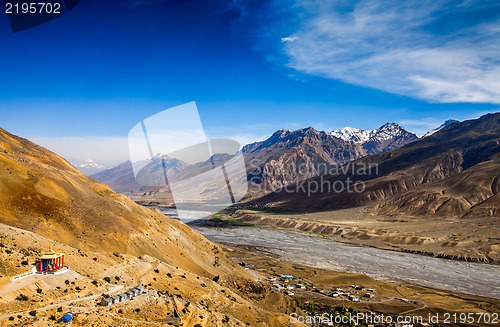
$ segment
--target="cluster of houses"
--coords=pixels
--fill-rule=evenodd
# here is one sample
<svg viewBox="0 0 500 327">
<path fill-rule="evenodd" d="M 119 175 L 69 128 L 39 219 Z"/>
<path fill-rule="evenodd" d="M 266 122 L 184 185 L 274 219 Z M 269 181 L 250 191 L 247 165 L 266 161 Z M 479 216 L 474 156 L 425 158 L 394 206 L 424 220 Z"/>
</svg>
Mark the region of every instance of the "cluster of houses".
<svg viewBox="0 0 500 327">
<path fill-rule="evenodd" d="M 360 298 L 368 300 L 375 298 L 377 292 L 376 289 L 355 285 L 346 286 L 345 289 L 340 288 L 320 290 L 310 283 L 296 278 L 290 275 L 276 275 L 265 279 L 272 283 L 272 289 L 291 295 L 301 290 L 319 293 L 323 295 L 335 298 L 339 300 L 349 300 L 353 302 L 361 302 Z M 414 323 L 408 323 L 388 322 L 384 321 L 384 317 L 388 317 L 385 315 L 369 311 L 364 314 L 372 321 L 381 322 L 376 324 L 367 324 L 368 327 L 382 326 L 395 327 L 430 327 L 429 323 L 421 321 Z M 408 303 L 418 303 L 418 301 L 414 301 L 404 298 L 395 298 L 398 300 Z M 327 323 L 323 322 L 322 326 L 333 326 L 338 324 L 331 322 Z M 317 324 L 312 326 L 318 326 Z"/>
<path fill-rule="evenodd" d="M 140 285 L 135 287 L 124 293 L 119 294 L 111 297 L 103 298 L 101 302 L 102 307 L 103 306 L 107 306 L 128 300 L 132 299 L 136 296 L 141 294 L 145 292 L 145 290 L 143 286 Z"/>
<path fill-rule="evenodd" d="M 347 299 L 353 302 L 360 302 L 360 293 L 357 291 L 362 291 L 367 292 L 362 295 L 363 298 L 371 299 L 375 298 L 376 290 L 371 288 L 364 288 L 360 286 L 354 285 L 349 286 L 353 290 L 346 290 L 339 288 L 332 291 L 323 291 L 320 293 L 327 293 L 328 296 L 341 299 Z"/>
<path fill-rule="evenodd" d="M 375 298 L 376 290 L 371 288 L 366 288 L 355 285 L 351 285 L 346 290 L 339 288 L 332 290 L 321 290 L 309 283 L 294 279 L 294 277 L 290 275 L 283 275 L 268 278 L 268 281 L 272 282 L 272 289 L 285 293 L 291 296 L 295 295 L 294 290 L 304 290 L 319 293 L 331 297 L 345 300 L 349 300 L 353 302 L 360 302 L 360 298 L 373 299 Z"/>
<path fill-rule="evenodd" d="M 299 289 L 306 289 L 306 285 L 299 283 L 294 284 L 296 285 L 292 285 L 292 281 L 294 277 L 290 275 L 282 275 L 284 276 L 280 276 L 280 281 L 277 281 L 277 277 L 272 277 L 268 279 L 269 281 L 273 282 L 272 286 L 271 288 L 278 291 L 282 292 L 283 291 L 287 294 L 291 296 L 295 295 L 296 294 L 292 291 L 296 288 Z"/>
</svg>

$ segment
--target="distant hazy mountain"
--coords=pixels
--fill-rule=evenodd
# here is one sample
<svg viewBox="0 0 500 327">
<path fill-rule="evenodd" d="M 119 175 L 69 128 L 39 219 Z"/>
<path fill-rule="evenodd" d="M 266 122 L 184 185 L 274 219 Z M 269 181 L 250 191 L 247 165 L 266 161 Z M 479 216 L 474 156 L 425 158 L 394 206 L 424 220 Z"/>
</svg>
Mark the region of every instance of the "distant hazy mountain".
<svg viewBox="0 0 500 327">
<path fill-rule="evenodd" d="M 326 189 L 312 192 L 308 196 L 301 188 L 287 192 L 274 192 L 253 200 L 253 202 L 290 209 L 311 210 L 330 210 L 368 205 L 377 213 L 392 214 L 470 217 L 500 216 L 500 113 L 486 115 L 478 119 L 450 124 L 429 136 L 394 150 L 361 158 L 350 163 L 340 171 L 322 177 L 322 182 L 332 185 L 337 182 L 346 184 L 347 179 L 364 182 L 365 189 L 362 193 L 344 191 L 338 192 L 330 192 Z M 371 165 L 377 165 L 377 169 L 365 170 Z M 364 168 L 366 174 L 354 173 Z"/>
<path fill-rule="evenodd" d="M 459 121 L 455 120 L 449 119 L 451 120 L 446 120 L 443 124 L 436 128 L 429 131 L 421 137 L 424 138 L 433 134 L 445 127 L 453 123 L 455 123 Z"/>
<path fill-rule="evenodd" d="M 148 191 L 152 189 L 147 186 L 165 186 L 164 180 L 164 166 L 167 177 L 177 174 L 190 166 L 189 164 L 179 160 L 170 158 L 165 155 L 157 155 L 142 168 L 136 179 L 131 162 L 127 161 L 117 166 L 100 172 L 90 176 L 92 178 L 102 182 L 111 187 L 114 191 L 124 193 L 143 191 Z"/>
<path fill-rule="evenodd" d="M 348 127 L 332 131 L 331 135 L 348 142 L 352 142 L 361 145 L 366 152 L 366 154 L 373 154 L 391 150 L 417 140 L 419 138 L 414 134 L 409 132 L 399 125 L 395 123 L 387 123 L 379 128 L 367 131 L 356 128 Z"/>
<path fill-rule="evenodd" d="M 133 191 L 137 191 L 142 190 L 143 186 L 137 183 L 133 171 L 132 166 L 130 161 L 127 161 L 115 167 L 107 169 L 96 174 L 90 175 L 90 177 L 94 179 L 104 183 L 117 192 L 125 193 Z"/>
<path fill-rule="evenodd" d="M 225 154 L 215 154 L 206 161 L 191 165 L 180 160 L 171 158 L 164 154 L 157 154 L 153 159 L 147 161 L 147 165 L 142 168 L 136 178 L 130 161 L 125 162 L 115 167 L 100 172 L 89 177 L 91 177 L 106 184 L 116 191 L 121 193 L 144 192 L 152 193 L 165 192 L 170 192 L 165 186 L 165 171 L 168 178 L 186 178 L 209 170 L 220 165 L 230 159 L 232 156 Z"/>
<path fill-rule="evenodd" d="M 166 174 L 167 179 L 179 173 L 191 165 L 185 162 L 168 156 L 163 154 L 155 156 L 152 160 L 148 161 L 148 164 L 139 171 L 136 177 L 137 182 L 141 185 L 146 186 L 158 186 L 162 187 L 166 186 L 165 176 Z"/>
<path fill-rule="evenodd" d="M 86 162 L 82 164 L 75 164 L 74 167 L 76 168 L 85 175 L 89 176 L 97 173 L 106 169 L 106 167 L 97 163 L 90 159 L 84 161 Z"/>
<path fill-rule="evenodd" d="M 246 145 L 242 150 L 246 164 L 250 186 L 258 186 L 258 190 L 265 192 L 285 186 L 300 180 L 326 174 L 332 167 L 339 166 L 367 155 L 390 150 L 417 140 L 417 136 L 395 123 L 388 123 L 371 131 L 364 131 L 352 128 L 347 128 L 329 133 L 318 131 L 311 127 L 294 131 L 284 130 L 279 130 L 266 140 Z M 163 180 L 163 170 L 160 161 L 153 160 L 144 170 L 144 176 L 148 176 L 149 180 L 136 183 L 130 162 L 125 163 L 90 176 L 108 185 L 117 192 L 124 192 L 149 191 L 141 185 L 150 185 L 156 180 Z M 169 175 L 178 178 L 183 178 L 206 171 L 229 160 L 231 156 L 224 154 L 216 154 L 209 160 L 191 165 L 168 158 L 166 163 Z M 161 192 L 169 190 L 156 190 L 155 193 Z"/>
</svg>

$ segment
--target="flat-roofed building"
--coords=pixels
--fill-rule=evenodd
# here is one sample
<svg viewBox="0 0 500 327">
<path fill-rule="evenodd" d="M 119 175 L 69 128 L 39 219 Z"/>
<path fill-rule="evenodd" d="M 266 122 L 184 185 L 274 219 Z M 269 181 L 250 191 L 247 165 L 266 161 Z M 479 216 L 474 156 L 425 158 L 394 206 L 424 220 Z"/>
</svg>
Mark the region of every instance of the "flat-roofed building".
<svg viewBox="0 0 500 327">
<path fill-rule="evenodd" d="M 111 298 L 103 298 L 101 301 L 101 305 L 104 306 L 108 306 L 112 304 L 113 303 L 113 299 Z"/>
</svg>

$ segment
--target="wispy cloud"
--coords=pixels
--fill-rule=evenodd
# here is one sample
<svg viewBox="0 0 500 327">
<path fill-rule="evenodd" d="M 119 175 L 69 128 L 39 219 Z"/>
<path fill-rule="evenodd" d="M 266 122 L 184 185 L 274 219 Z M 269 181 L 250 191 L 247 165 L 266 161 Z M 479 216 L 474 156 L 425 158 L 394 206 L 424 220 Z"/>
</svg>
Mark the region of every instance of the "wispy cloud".
<svg viewBox="0 0 500 327">
<path fill-rule="evenodd" d="M 440 119 L 432 117 L 429 117 L 418 120 L 412 120 L 410 119 L 398 121 L 398 124 L 404 127 L 406 130 L 416 134 L 419 137 L 436 128 L 442 125 L 444 121 Z"/>
<path fill-rule="evenodd" d="M 281 39 L 282 42 L 292 42 L 296 40 L 297 38 L 297 36 L 295 35 L 290 35 L 290 36 L 282 38 Z"/>
<path fill-rule="evenodd" d="M 261 8 L 259 14 L 266 17 L 257 20 L 263 27 L 256 32 L 261 44 L 257 47 L 269 61 L 287 66 L 302 73 L 340 80 L 344 82 L 438 103 L 464 102 L 473 103 L 500 103 L 500 3 L 493 1 L 452 1 L 448 0 L 426 1 L 382 1 L 371 0 L 351 1 L 271 0 L 269 5 Z"/>
</svg>

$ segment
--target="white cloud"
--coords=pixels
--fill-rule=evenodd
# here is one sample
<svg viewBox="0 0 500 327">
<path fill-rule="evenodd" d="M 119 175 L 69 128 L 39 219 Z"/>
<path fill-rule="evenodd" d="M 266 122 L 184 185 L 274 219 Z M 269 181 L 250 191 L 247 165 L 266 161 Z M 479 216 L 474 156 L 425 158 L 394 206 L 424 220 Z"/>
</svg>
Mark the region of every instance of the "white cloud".
<svg viewBox="0 0 500 327">
<path fill-rule="evenodd" d="M 364 0 L 353 2 L 320 0 L 316 1 L 306 0 L 274 0 L 274 5 L 266 6 L 266 20 L 270 26 L 265 26 L 257 33 L 269 53 L 264 54 L 268 60 L 285 65 L 303 73 L 339 80 L 353 84 L 440 103 L 462 102 L 477 103 L 500 103 L 500 62 L 498 55 L 500 51 L 500 15 L 483 19 L 473 15 L 481 9 L 483 13 L 499 11 L 500 6 L 494 2 L 464 2 L 444 0 L 432 1 L 388 1 Z M 292 35 L 281 39 L 281 50 L 284 57 L 279 62 L 279 54 L 273 41 L 285 33 Z M 290 26 L 294 29 L 283 30 L 282 26 Z M 284 21 L 294 23 L 284 25 Z M 289 11 L 282 8 L 294 8 Z"/>
<path fill-rule="evenodd" d="M 282 38 L 281 39 L 282 42 L 292 42 L 296 40 L 297 38 L 297 36 L 295 35 L 290 35 L 290 36 Z"/>
</svg>

